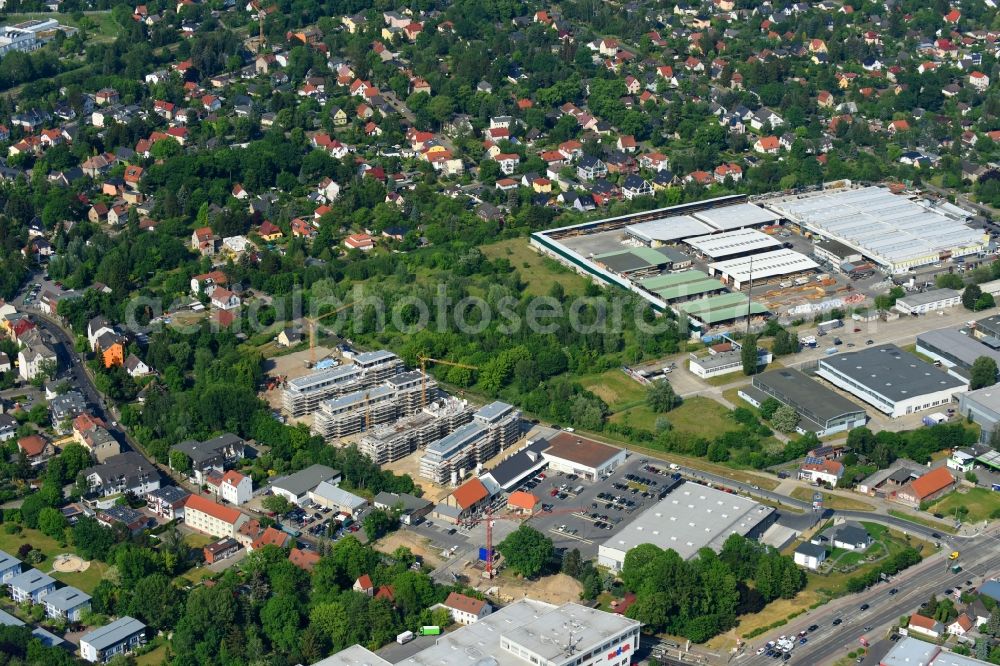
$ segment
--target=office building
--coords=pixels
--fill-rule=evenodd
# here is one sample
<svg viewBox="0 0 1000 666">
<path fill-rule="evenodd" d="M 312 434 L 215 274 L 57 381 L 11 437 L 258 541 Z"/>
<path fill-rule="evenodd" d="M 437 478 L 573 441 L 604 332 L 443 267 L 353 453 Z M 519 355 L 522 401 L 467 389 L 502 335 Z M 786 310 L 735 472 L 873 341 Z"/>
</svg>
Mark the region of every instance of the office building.
<svg viewBox="0 0 1000 666">
<path fill-rule="evenodd" d="M 430 444 L 420 461 L 420 476 L 436 483 L 456 485 L 468 471 L 485 462 L 515 442 L 520 437 L 521 423 L 521 413 L 511 405 L 500 402 L 494 402 L 481 408 L 473 414 L 472 421 L 458 428 L 450 434 Z"/>
<path fill-rule="evenodd" d="M 438 392 L 437 381 L 419 371 L 411 371 L 394 375 L 378 385 L 321 402 L 318 410 L 315 414 L 311 432 L 322 437 L 328 442 L 372 429 L 411 415 L 421 409 L 422 404 L 436 400 Z"/>
<path fill-rule="evenodd" d="M 673 549 L 685 560 L 693 558 L 701 548 L 707 547 L 718 552 L 727 538 L 733 533 L 750 538 L 758 538 L 778 518 L 774 509 L 743 496 L 727 493 L 717 489 L 691 483 L 684 483 L 625 526 L 617 529 L 615 534 L 599 546 L 598 563 L 614 571 L 621 571 L 627 552 L 641 544 L 652 544 L 664 549 Z"/>
<path fill-rule="evenodd" d="M 80 651 L 83 659 L 92 663 L 106 663 L 117 655 L 130 653 L 146 643 L 146 626 L 141 622 L 129 616 L 125 616 L 103 627 L 97 629 L 83 636 L 80 640 Z"/>
<path fill-rule="evenodd" d="M 466 401 L 452 397 L 446 397 L 430 403 L 425 407 L 415 413 L 394 422 L 375 427 L 361 438 L 358 444 L 359 450 L 380 465 L 396 461 L 433 442 L 446 436 L 472 419 L 472 413 Z"/>
<path fill-rule="evenodd" d="M 782 368 L 753 376 L 751 386 L 740 388 L 739 396 L 757 408 L 770 397 L 795 409 L 800 418 L 796 430 L 801 433 L 812 432 L 821 437 L 863 426 L 868 418 L 863 408 L 797 370 L 789 368 Z"/>
<path fill-rule="evenodd" d="M 384 350 L 380 351 L 360 353 L 354 356 L 352 364 L 320 370 L 287 381 L 282 396 L 282 407 L 287 414 L 294 417 L 309 414 L 317 410 L 321 402 L 339 397 L 348 393 L 372 387 L 390 377 L 403 371 L 403 363 L 395 354 Z"/>
<path fill-rule="evenodd" d="M 941 370 L 892 344 L 887 344 L 819 359 L 817 374 L 837 387 L 852 394 L 893 418 L 937 407 L 951 402 L 954 396 L 968 390 L 968 383 Z"/>
<path fill-rule="evenodd" d="M 640 623 L 622 615 L 589 608 L 572 602 L 557 606 L 529 599 L 522 599 L 455 630 L 439 636 L 432 644 L 396 663 L 408 666 L 473 666 L 480 665 L 527 666 L 543 664 L 548 666 L 625 666 L 634 662 L 640 639 Z M 391 663 L 358 646 L 354 646 L 312 665 L 317 666 L 384 666 Z"/>
<path fill-rule="evenodd" d="M 198 495 L 191 495 L 185 500 L 184 513 L 184 522 L 189 527 L 211 536 L 235 538 L 238 529 L 249 518 L 237 509 L 224 506 Z"/>
</svg>

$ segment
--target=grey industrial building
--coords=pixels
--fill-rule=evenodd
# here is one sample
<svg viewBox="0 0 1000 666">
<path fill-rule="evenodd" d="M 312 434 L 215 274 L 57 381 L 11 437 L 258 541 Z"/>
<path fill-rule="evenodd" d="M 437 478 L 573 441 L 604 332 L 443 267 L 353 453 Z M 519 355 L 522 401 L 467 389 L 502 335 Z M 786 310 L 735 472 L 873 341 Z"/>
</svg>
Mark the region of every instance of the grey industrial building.
<svg viewBox="0 0 1000 666">
<path fill-rule="evenodd" d="M 485 462 L 516 441 L 520 435 L 521 413 L 511 405 L 501 402 L 493 402 L 474 413 L 472 421 L 458 428 L 447 436 L 430 444 L 420 460 L 420 476 L 437 483 L 456 485 L 466 472 Z"/>
<path fill-rule="evenodd" d="M 1000 386 L 991 386 L 959 394 L 959 411 L 963 417 L 969 418 L 981 426 L 980 441 L 985 443 L 989 441 L 992 433 L 1000 422 Z"/>
<path fill-rule="evenodd" d="M 472 623 L 436 637 L 432 643 L 395 662 L 409 666 L 484 666 L 488 665 L 523 666 L 542 664 L 549 666 L 576 666 L 580 664 L 605 664 L 613 666 L 635 663 L 640 641 L 640 623 L 621 614 L 602 611 L 571 602 L 558 606 L 525 598 L 514 602 Z M 312 666 L 389 666 L 393 663 L 356 644 L 318 662 Z"/>
<path fill-rule="evenodd" d="M 295 417 L 309 414 L 317 410 L 321 402 L 376 385 L 388 378 L 403 371 L 403 362 L 392 352 L 382 350 L 357 354 L 351 364 L 317 371 L 287 381 L 282 393 L 282 408 L 289 415 Z"/>
<path fill-rule="evenodd" d="M 751 538 L 759 538 L 777 518 L 775 510 L 749 498 L 693 483 L 684 483 L 625 526 L 619 528 L 615 534 L 598 547 L 598 564 L 620 572 L 627 552 L 642 544 L 652 544 L 664 549 L 673 549 L 685 560 L 693 558 L 701 548 L 708 547 L 718 552 L 727 538 L 734 533 Z"/>
<path fill-rule="evenodd" d="M 953 399 L 954 395 L 968 390 L 968 383 L 959 379 L 892 344 L 887 344 L 820 359 L 818 363 L 817 375 L 868 403 L 893 418 L 947 404 Z"/>
<path fill-rule="evenodd" d="M 415 413 L 391 423 L 380 425 L 365 433 L 358 442 L 359 450 L 380 465 L 390 463 L 400 459 L 427 445 L 448 435 L 459 427 L 468 423 L 472 418 L 472 411 L 465 400 L 453 397 L 446 397 L 432 402 Z"/>
<path fill-rule="evenodd" d="M 990 339 L 977 340 L 966 332 L 952 328 L 945 328 L 925 332 L 916 337 L 916 351 L 939 362 L 953 374 L 967 381 L 970 377 L 969 372 L 976 359 L 983 356 L 991 358 L 1000 365 L 1000 348 L 990 344 Z"/>
<path fill-rule="evenodd" d="M 942 288 L 909 294 L 897 300 L 895 306 L 898 311 L 904 314 L 925 314 L 932 311 L 945 309 L 961 304 L 961 293 L 955 289 Z"/>
<path fill-rule="evenodd" d="M 863 426 L 867 418 L 865 410 L 856 404 L 797 370 L 789 368 L 781 368 L 753 376 L 751 386 L 740 389 L 739 396 L 758 407 L 769 397 L 795 409 L 800 418 L 797 430 L 801 432 L 815 432 L 819 437 Z"/>
<path fill-rule="evenodd" d="M 304 504 L 308 498 L 308 493 L 325 481 L 337 486 L 341 479 L 341 473 L 337 470 L 321 464 L 314 464 L 304 469 L 271 481 L 270 488 L 275 494 L 282 495 L 291 502 L 299 504 Z"/>
</svg>

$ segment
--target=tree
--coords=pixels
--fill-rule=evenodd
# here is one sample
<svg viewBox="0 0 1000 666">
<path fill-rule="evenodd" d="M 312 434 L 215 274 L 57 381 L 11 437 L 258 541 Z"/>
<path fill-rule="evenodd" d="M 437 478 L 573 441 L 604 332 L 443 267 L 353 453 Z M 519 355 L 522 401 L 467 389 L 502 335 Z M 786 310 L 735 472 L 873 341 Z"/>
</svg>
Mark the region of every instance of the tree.
<svg viewBox="0 0 1000 666">
<path fill-rule="evenodd" d="M 743 374 L 748 376 L 757 374 L 758 368 L 757 336 L 751 334 L 747 336 L 742 342 L 741 355 Z"/>
<path fill-rule="evenodd" d="M 772 351 L 775 356 L 781 356 L 799 352 L 799 343 L 796 335 L 784 329 L 779 329 L 775 335 Z"/>
<path fill-rule="evenodd" d="M 562 563 L 562 572 L 574 578 L 578 576 L 580 572 L 582 563 L 580 550 L 575 548 L 574 549 L 565 551 Z"/>
<path fill-rule="evenodd" d="M 794 408 L 789 405 L 782 405 L 775 410 L 770 421 L 775 428 L 782 432 L 793 432 L 801 418 Z"/>
<path fill-rule="evenodd" d="M 277 515 L 283 515 L 289 512 L 292 508 L 291 502 L 284 496 L 276 494 L 272 494 L 264 499 L 262 504 L 265 509 Z"/>
<path fill-rule="evenodd" d="M 965 288 L 962 294 L 962 303 L 965 308 L 971 311 L 976 311 L 977 302 L 983 293 L 981 288 L 977 284 L 972 284 Z"/>
<path fill-rule="evenodd" d="M 540 573 L 553 554 L 553 541 L 537 530 L 527 525 L 522 524 L 518 529 L 513 532 L 496 547 L 504 557 L 507 564 L 513 572 L 527 578 L 533 577 Z"/>
<path fill-rule="evenodd" d="M 67 519 L 58 509 L 47 507 L 39 511 L 38 520 L 38 529 L 47 535 L 60 541 L 64 540 L 65 530 L 68 525 Z"/>
<path fill-rule="evenodd" d="M 651 410 L 658 413 L 668 412 L 681 404 L 682 400 L 674 391 L 670 383 L 665 379 L 661 379 L 653 382 L 647 387 L 646 401 Z"/>
<path fill-rule="evenodd" d="M 762 402 L 759 408 L 760 414 L 763 419 L 770 421 L 777 409 L 778 409 L 782 406 L 781 402 L 774 398 L 769 397 Z"/>
<path fill-rule="evenodd" d="M 949 288 L 958 290 L 964 288 L 964 282 L 958 274 L 952 273 L 947 273 L 936 276 L 935 280 L 935 286 L 938 288 Z"/>
<path fill-rule="evenodd" d="M 169 452 L 169 463 L 171 468 L 182 473 L 188 473 L 191 469 L 191 459 L 184 452 L 177 450 Z"/>
<path fill-rule="evenodd" d="M 369 541 L 374 541 L 397 527 L 399 523 L 389 513 L 381 509 L 375 509 L 370 512 L 363 518 L 362 525 L 366 536 Z"/>
<path fill-rule="evenodd" d="M 986 356 L 980 356 L 974 362 L 971 368 L 970 375 L 970 390 L 973 390 L 994 385 L 996 383 L 998 368 L 995 360 Z"/>
</svg>

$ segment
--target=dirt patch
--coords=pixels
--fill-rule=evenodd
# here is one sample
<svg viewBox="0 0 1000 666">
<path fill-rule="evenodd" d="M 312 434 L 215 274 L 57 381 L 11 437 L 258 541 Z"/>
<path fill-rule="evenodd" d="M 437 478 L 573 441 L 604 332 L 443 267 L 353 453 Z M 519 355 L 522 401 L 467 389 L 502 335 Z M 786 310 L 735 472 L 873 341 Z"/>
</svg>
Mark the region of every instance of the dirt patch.
<svg viewBox="0 0 1000 666">
<path fill-rule="evenodd" d="M 505 570 L 501 575 L 492 581 L 482 580 L 479 584 L 481 591 L 486 592 L 491 586 L 496 590 L 489 593 L 505 603 L 528 597 L 557 605 L 573 601 L 578 603 L 583 586 L 576 580 L 565 574 L 558 574 L 531 581 L 516 577 Z"/>
<path fill-rule="evenodd" d="M 400 547 L 407 547 L 413 554 L 422 558 L 425 564 L 435 568 L 441 564 L 440 552 L 432 547 L 429 540 L 413 532 L 406 530 L 401 530 L 389 534 L 378 541 L 375 547 L 379 551 L 390 554 Z"/>
<path fill-rule="evenodd" d="M 72 554 L 62 554 L 53 559 L 53 570 L 57 572 L 68 573 L 83 572 L 90 568 L 90 562 L 84 560 L 79 556 Z"/>
</svg>

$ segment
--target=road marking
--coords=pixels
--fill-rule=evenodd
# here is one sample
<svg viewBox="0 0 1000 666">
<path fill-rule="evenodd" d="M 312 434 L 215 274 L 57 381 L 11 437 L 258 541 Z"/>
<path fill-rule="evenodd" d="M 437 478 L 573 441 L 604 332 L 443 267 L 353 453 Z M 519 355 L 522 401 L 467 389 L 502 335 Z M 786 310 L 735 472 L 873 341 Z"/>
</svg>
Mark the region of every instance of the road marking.
<svg viewBox="0 0 1000 666">
<path fill-rule="evenodd" d="M 595 543 L 591 540 L 559 530 L 550 528 L 548 531 L 553 534 L 559 535 L 565 537 L 582 542 L 582 543 L 591 544 Z"/>
</svg>

